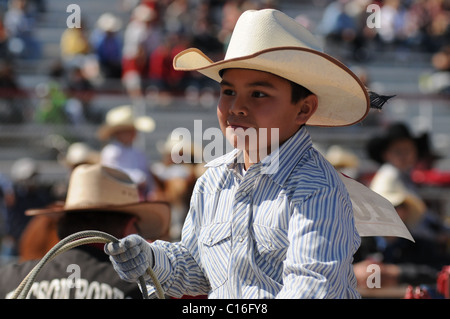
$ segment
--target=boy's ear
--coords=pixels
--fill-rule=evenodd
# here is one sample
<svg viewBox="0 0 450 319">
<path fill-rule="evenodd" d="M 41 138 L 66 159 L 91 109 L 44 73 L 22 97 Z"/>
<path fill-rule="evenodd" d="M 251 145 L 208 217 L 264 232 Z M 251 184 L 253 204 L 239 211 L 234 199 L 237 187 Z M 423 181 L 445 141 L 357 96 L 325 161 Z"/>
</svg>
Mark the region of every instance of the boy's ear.
<svg viewBox="0 0 450 319">
<path fill-rule="evenodd" d="M 297 115 L 297 121 L 299 125 L 302 125 L 306 123 L 309 119 L 315 112 L 317 110 L 318 104 L 318 99 L 316 95 L 312 94 L 298 102 L 299 111 Z"/>
</svg>

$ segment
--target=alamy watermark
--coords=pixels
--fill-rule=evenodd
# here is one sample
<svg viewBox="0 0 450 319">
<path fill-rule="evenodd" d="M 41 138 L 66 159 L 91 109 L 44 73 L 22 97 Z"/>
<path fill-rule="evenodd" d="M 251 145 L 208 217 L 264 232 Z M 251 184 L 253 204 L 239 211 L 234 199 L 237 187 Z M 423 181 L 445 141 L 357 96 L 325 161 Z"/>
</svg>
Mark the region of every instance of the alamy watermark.
<svg viewBox="0 0 450 319">
<path fill-rule="evenodd" d="M 366 20 L 367 27 L 372 29 L 377 27 L 377 29 L 381 28 L 381 9 L 379 5 L 375 4 L 369 4 L 366 9 L 366 13 L 370 13 Z M 81 28 L 81 7 L 77 4 L 69 4 L 66 9 L 66 13 L 72 13 L 67 17 L 66 24 L 68 28 Z"/>
<path fill-rule="evenodd" d="M 79 265 L 75 264 L 69 264 L 66 269 L 66 272 L 71 273 L 68 277 L 66 283 L 68 288 L 75 288 L 79 289 L 81 286 L 80 282 L 81 274 L 81 270 Z"/>
<path fill-rule="evenodd" d="M 177 164 L 184 163 L 207 163 L 235 149 L 245 150 L 248 155 L 248 159 L 250 163 L 256 163 L 261 161 L 265 161 L 262 171 L 263 174 L 272 174 L 278 169 L 279 161 L 279 128 L 273 128 L 269 129 L 265 128 L 226 128 L 225 139 L 223 133 L 220 128 L 212 127 L 203 130 L 202 120 L 194 120 L 194 131 L 192 132 L 186 128 L 177 128 L 173 130 L 170 136 L 171 146 L 171 158 L 173 162 Z M 236 158 L 237 162 L 244 162 L 244 158 Z"/>
<path fill-rule="evenodd" d="M 381 9 L 379 5 L 375 4 L 369 4 L 366 9 L 366 13 L 370 13 L 371 14 L 367 17 L 366 22 L 367 27 L 371 29 L 376 28 L 378 29 L 381 28 Z"/>
<path fill-rule="evenodd" d="M 367 270 L 366 271 L 371 274 L 367 277 L 366 282 L 367 288 L 381 288 L 381 269 L 379 265 L 377 264 L 371 264 L 367 266 Z"/>
<path fill-rule="evenodd" d="M 367 288 L 371 289 L 376 288 L 381 288 L 381 267 L 377 264 L 368 264 L 365 272 L 370 273 L 366 280 L 366 284 Z M 67 288 L 71 289 L 73 288 L 80 289 L 82 285 L 81 284 L 81 269 L 79 265 L 75 264 L 69 264 L 67 267 L 66 272 L 71 273 L 67 278 L 66 282 Z"/>
<path fill-rule="evenodd" d="M 79 5 L 75 4 L 69 4 L 66 9 L 67 14 L 68 13 L 72 13 L 67 17 L 66 22 L 66 24 L 68 28 L 81 28 L 81 8 Z"/>
</svg>

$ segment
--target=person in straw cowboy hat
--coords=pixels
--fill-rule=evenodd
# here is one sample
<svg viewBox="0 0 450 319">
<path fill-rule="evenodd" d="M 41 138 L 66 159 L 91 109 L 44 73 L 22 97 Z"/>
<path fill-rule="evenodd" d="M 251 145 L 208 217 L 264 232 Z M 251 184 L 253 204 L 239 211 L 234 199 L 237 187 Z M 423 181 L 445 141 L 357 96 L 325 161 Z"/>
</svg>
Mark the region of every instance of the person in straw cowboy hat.
<svg viewBox="0 0 450 319">
<path fill-rule="evenodd" d="M 405 294 L 403 285 L 435 285 L 439 271 L 450 262 L 450 256 L 447 251 L 449 234 L 449 229 L 437 223 L 428 226 L 424 219 L 427 214 L 427 207 L 424 201 L 404 185 L 401 180 L 392 175 L 385 175 L 383 179 L 377 178 L 370 187 L 392 203 L 400 217 L 411 231 L 414 237 L 414 243 L 403 238 L 387 237 L 371 237 L 363 238 L 360 248 L 355 255 L 354 268 L 359 287 L 367 287 L 367 278 L 372 274 L 367 272 L 367 265 L 376 264 L 380 267 L 381 286 L 385 288 L 392 287 L 398 287 L 402 289 L 400 293 Z"/>
<path fill-rule="evenodd" d="M 152 266 L 167 295 L 174 296 L 207 294 L 209 298 L 359 298 L 352 266 L 352 257 L 360 244 L 360 237 L 355 227 L 352 208 L 348 193 L 337 172 L 313 147 L 306 125 L 330 127 L 351 125 L 362 121 L 370 111 L 371 98 L 367 90 L 357 77 L 342 63 L 322 52 L 318 41 L 307 29 L 282 12 L 272 9 L 245 11 L 238 19 L 224 59 L 215 63 L 197 49 L 187 49 L 176 56 L 173 63 L 176 70 L 196 71 L 219 82 L 220 88 L 217 115 L 222 132 L 235 149 L 207 164 L 208 169 L 197 181 L 191 200 L 190 210 L 185 221 L 181 241 L 176 243 L 159 241 L 149 244 L 138 236 L 128 236 L 118 243 L 105 245 L 105 250 L 123 280 L 134 281 L 145 272 L 146 266 Z M 154 289 L 149 278 L 148 293 L 153 294 Z M 253 143 L 251 134 L 255 134 L 257 143 Z"/>
<path fill-rule="evenodd" d="M 83 164 L 74 169 L 70 181 L 66 200 L 63 205 L 54 205 L 50 207 L 28 210 L 27 215 L 32 216 L 51 215 L 58 216 L 57 231 L 60 239 L 80 231 L 93 229 L 106 232 L 118 238 L 133 234 L 139 234 L 148 240 L 153 240 L 164 237 L 168 231 L 170 223 L 170 209 L 168 204 L 164 202 L 144 202 L 140 201 L 136 184 L 122 171 L 97 164 Z M 40 272 L 29 293 L 29 298 L 36 299 L 92 299 L 129 298 L 142 298 L 141 292 L 136 284 L 127 283 L 120 279 L 103 251 L 103 244 L 91 244 L 77 247 L 57 256 Z M 26 275 L 40 260 L 31 260 L 18 264 L 10 264 L 0 269 L 0 297 L 5 298 L 12 294 Z M 80 278 L 77 286 L 69 288 L 67 284 L 68 277 L 71 273 L 67 271 L 69 265 L 74 264 L 80 267 Z"/>
<path fill-rule="evenodd" d="M 38 214 L 31 219 L 22 233 L 19 244 L 19 260 L 21 261 L 38 259 L 43 257 L 59 240 L 57 232 L 59 215 L 51 214 Z M 52 188 L 53 198 L 55 202 L 64 201 L 67 194 L 67 189 L 72 171 L 78 166 L 84 164 L 94 164 L 99 162 L 99 152 L 95 151 L 87 144 L 83 142 L 74 142 L 68 148 L 65 154 L 58 155 L 58 161 L 63 167 L 67 169 L 67 177 L 53 184 Z"/>
<path fill-rule="evenodd" d="M 106 144 L 101 151 L 100 161 L 103 165 L 122 169 L 140 186 L 141 199 L 151 199 L 155 191 L 155 184 L 154 179 L 150 171 L 150 163 L 145 153 L 135 147 L 134 145 L 138 132 L 152 132 L 155 128 L 154 120 L 150 117 L 146 116 L 135 117 L 134 113 L 131 105 L 123 105 L 113 108 L 107 112 L 105 122 L 98 130 L 98 138 Z"/>
</svg>

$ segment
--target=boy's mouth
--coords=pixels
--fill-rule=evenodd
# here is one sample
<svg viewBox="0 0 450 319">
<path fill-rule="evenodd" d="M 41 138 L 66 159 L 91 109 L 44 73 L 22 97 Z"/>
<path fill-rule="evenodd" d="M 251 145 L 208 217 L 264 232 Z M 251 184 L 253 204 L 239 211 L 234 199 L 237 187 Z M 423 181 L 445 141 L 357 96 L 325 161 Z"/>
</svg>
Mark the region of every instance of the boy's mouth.
<svg viewBox="0 0 450 319">
<path fill-rule="evenodd" d="M 227 127 L 234 129 L 232 130 L 238 129 L 240 128 L 244 130 L 244 131 L 250 127 L 250 126 L 247 125 L 243 123 L 235 122 L 231 122 L 227 121 Z"/>
</svg>

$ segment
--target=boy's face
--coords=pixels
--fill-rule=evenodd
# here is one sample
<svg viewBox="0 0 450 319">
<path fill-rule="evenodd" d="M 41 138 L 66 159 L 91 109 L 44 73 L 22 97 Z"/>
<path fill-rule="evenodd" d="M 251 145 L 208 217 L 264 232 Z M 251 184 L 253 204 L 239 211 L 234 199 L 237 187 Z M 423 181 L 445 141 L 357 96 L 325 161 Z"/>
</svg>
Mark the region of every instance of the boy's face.
<svg viewBox="0 0 450 319">
<path fill-rule="evenodd" d="M 223 74 L 217 112 L 220 128 L 230 144 L 237 148 L 243 149 L 247 151 L 259 151 L 264 147 L 268 155 L 271 151 L 270 146 L 276 146 L 280 145 L 293 135 L 307 121 L 317 108 L 317 98 L 314 94 L 294 104 L 291 100 L 291 83 L 285 79 L 266 72 L 244 69 L 228 69 Z M 248 137 L 252 133 L 257 135 L 257 142 L 253 139 Z M 271 136 L 276 136 L 276 145 L 275 140 L 271 140 Z"/>
</svg>

